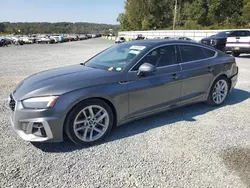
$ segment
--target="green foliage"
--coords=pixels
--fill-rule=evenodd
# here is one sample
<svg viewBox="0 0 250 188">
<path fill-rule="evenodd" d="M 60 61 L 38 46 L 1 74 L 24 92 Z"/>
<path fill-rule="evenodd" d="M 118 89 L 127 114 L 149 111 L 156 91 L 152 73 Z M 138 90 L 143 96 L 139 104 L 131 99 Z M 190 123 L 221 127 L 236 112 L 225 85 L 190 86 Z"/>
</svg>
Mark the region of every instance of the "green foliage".
<svg viewBox="0 0 250 188">
<path fill-rule="evenodd" d="M 239 28 L 246 27 L 250 22 L 250 4 L 249 0 L 181 0 L 177 0 L 178 4 L 177 13 L 176 28 L 192 29 L 215 28 L 213 29 L 228 28 Z M 121 25 L 121 30 L 145 30 L 157 28 L 158 29 L 168 28 L 172 28 L 173 22 L 174 12 L 174 8 L 175 0 L 125 0 L 125 12 L 120 15 L 118 20 Z"/>
<path fill-rule="evenodd" d="M 5 25 L 2 23 L 0 23 L 0 33 L 5 32 Z"/>
<path fill-rule="evenodd" d="M 244 7 L 242 13 L 242 17 L 243 21 L 247 24 L 250 24 L 250 2 L 247 2 Z"/>
<path fill-rule="evenodd" d="M 5 31 L 6 33 L 23 34 L 27 34 L 44 33 L 48 34 L 55 33 L 68 33 L 66 34 L 75 33 L 79 34 L 98 33 L 109 33 L 109 29 L 113 29 L 113 32 L 116 33 L 119 29 L 119 25 L 100 24 L 90 23 L 85 23 L 81 22 L 75 23 L 66 22 L 52 23 L 43 22 L 43 23 L 25 23 L 17 22 L 19 23 L 2 22 L 4 23 L 0 23 L 0 32 L 1 32 Z M 2 26 L 3 25 L 4 30 L 1 30 Z"/>
</svg>

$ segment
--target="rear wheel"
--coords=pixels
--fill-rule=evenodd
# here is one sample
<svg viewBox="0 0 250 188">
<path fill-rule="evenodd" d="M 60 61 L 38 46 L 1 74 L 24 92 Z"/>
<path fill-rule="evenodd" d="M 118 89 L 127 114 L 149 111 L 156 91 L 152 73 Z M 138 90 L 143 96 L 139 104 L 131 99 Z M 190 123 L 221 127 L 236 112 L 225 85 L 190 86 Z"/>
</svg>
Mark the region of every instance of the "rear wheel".
<svg viewBox="0 0 250 188">
<path fill-rule="evenodd" d="M 75 143 L 81 145 L 90 145 L 94 144 L 102 139 L 109 133 L 112 128 L 114 123 L 113 119 L 114 119 L 112 111 L 110 107 L 104 101 L 97 99 L 90 99 L 92 100 L 85 101 L 75 106 L 73 110 L 69 114 L 66 120 L 65 129 L 66 133 L 71 140 Z"/>
<path fill-rule="evenodd" d="M 210 90 L 209 96 L 207 101 L 209 105 L 218 106 L 224 103 L 224 102 L 227 97 L 229 90 L 229 86 L 228 79 L 225 77 L 221 77 L 217 79 L 216 79 L 212 86 Z"/>
<path fill-rule="evenodd" d="M 232 55 L 235 57 L 239 57 L 240 55 L 240 53 L 238 52 L 232 52 Z"/>
</svg>

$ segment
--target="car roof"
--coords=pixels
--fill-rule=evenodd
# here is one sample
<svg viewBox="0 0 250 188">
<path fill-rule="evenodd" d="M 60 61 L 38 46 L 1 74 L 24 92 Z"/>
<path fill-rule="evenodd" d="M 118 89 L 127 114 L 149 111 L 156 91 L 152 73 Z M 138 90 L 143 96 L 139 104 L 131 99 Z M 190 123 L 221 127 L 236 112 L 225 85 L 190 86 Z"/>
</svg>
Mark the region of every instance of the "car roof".
<svg viewBox="0 0 250 188">
<path fill-rule="evenodd" d="M 160 40 L 158 39 L 156 40 L 152 39 L 149 39 L 145 40 L 136 40 L 128 42 L 126 43 L 133 45 L 140 45 L 153 46 L 157 46 L 167 44 L 180 44 L 178 43 L 187 44 L 193 44 L 201 46 L 205 46 L 205 45 L 195 42 L 184 40 L 176 40 L 172 39 L 168 40 L 164 39 Z"/>
</svg>

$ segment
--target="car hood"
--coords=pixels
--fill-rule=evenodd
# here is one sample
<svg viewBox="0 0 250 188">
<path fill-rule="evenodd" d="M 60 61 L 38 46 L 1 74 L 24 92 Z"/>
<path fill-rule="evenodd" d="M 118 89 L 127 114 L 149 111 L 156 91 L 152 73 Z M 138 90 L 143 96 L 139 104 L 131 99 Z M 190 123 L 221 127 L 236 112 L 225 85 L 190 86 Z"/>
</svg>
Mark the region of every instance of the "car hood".
<svg viewBox="0 0 250 188">
<path fill-rule="evenodd" d="M 209 37 L 201 39 L 204 40 L 211 40 L 212 39 L 216 40 L 223 39 L 227 39 L 225 37 L 211 36 Z"/>
<path fill-rule="evenodd" d="M 61 68 L 53 69 L 35 74 L 27 78 L 18 84 L 17 88 L 14 90 L 13 95 L 16 100 L 22 100 L 27 98 L 39 96 L 54 95 L 60 95 L 72 91 L 88 87 L 91 87 L 99 85 L 112 83 L 121 81 L 122 73 L 118 72 L 113 72 L 100 69 L 96 69 L 88 67 L 81 65 L 72 65 L 74 66 L 69 66 Z"/>
</svg>

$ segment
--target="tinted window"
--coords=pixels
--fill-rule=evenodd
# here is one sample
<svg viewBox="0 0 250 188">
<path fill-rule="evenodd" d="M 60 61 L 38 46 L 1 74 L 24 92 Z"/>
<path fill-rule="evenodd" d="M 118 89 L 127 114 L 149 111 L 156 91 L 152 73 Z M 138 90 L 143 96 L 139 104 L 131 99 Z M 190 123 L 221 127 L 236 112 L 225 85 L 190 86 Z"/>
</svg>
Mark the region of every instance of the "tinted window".
<svg viewBox="0 0 250 188">
<path fill-rule="evenodd" d="M 230 37 L 239 37 L 250 36 L 250 31 L 235 31 L 231 33 Z"/>
<path fill-rule="evenodd" d="M 213 36 L 218 37 L 226 37 L 224 38 L 229 37 L 227 36 L 231 33 L 229 32 L 220 32 L 215 35 Z"/>
<path fill-rule="evenodd" d="M 212 50 L 206 49 L 208 48 L 203 48 L 204 51 L 208 58 L 209 57 L 213 57 L 214 56 L 216 52 Z"/>
<path fill-rule="evenodd" d="M 186 62 L 198 60 L 207 58 L 207 57 L 204 51 L 203 52 L 203 48 L 197 46 L 185 45 L 180 45 L 180 49 L 182 58 L 182 62 Z"/>
<path fill-rule="evenodd" d="M 175 46 L 171 45 L 163 47 L 161 47 L 156 49 L 152 51 L 143 58 L 133 69 L 134 70 L 138 70 L 140 66 L 144 63 L 149 63 L 155 66 L 160 67 L 166 66 L 170 65 L 175 64 L 177 63 L 175 53 Z"/>
</svg>

